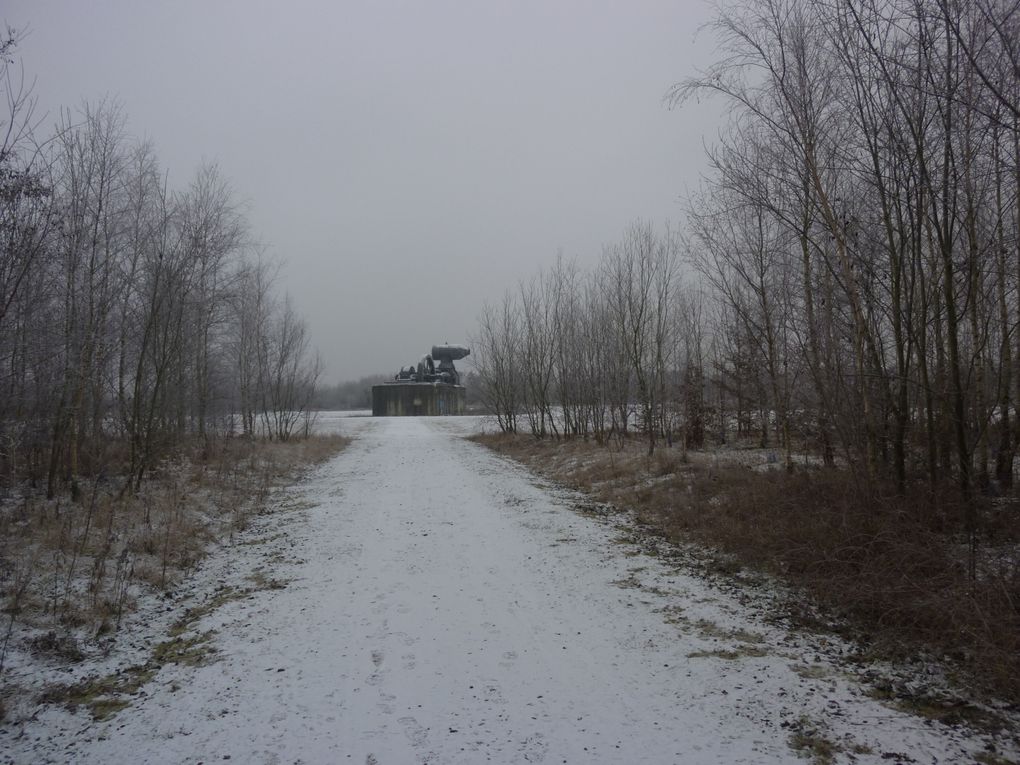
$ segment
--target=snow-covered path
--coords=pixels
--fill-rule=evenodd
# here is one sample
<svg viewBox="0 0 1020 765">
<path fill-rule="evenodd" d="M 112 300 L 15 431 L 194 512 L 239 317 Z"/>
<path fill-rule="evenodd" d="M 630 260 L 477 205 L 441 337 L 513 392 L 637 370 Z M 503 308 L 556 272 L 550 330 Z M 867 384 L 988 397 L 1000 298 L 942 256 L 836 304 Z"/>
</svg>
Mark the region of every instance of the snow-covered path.
<svg viewBox="0 0 1020 765">
<path fill-rule="evenodd" d="M 446 419 L 362 419 L 355 443 L 296 490 L 307 507 L 284 531 L 273 574 L 289 584 L 221 607 L 203 626 L 216 629 L 220 660 L 202 667 L 168 666 L 133 704 L 109 721 L 52 743 L 51 756 L 79 762 L 207 762 L 400 764 L 421 762 L 720 763 L 803 762 L 789 746 L 791 731 L 812 722 L 847 752 L 857 745 L 856 761 L 956 762 L 980 745 L 874 702 L 833 667 L 803 655 L 808 648 L 747 614 L 737 603 L 710 586 L 620 543 L 611 527 L 571 510 L 569 496 L 536 482 L 528 473 L 457 437 L 461 424 Z"/>
</svg>

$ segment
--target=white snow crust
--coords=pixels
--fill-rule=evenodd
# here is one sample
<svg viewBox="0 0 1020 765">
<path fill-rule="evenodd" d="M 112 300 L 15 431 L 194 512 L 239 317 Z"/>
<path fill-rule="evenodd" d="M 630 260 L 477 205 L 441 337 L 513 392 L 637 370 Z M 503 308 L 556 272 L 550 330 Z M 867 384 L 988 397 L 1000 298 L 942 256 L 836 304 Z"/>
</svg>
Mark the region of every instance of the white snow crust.
<svg viewBox="0 0 1020 765">
<path fill-rule="evenodd" d="M 874 701 L 809 639 L 796 638 L 762 620 L 721 588 L 655 557 L 637 554 L 610 525 L 574 511 L 578 496 L 543 483 L 523 469 L 457 436 L 479 425 L 473 418 L 350 418 L 341 425 L 355 443 L 284 496 L 287 513 L 267 516 L 248 532 L 252 544 L 238 544 L 211 557 L 191 583 L 193 603 L 261 568 L 288 585 L 226 604 L 203 619 L 200 629 L 214 631 L 218 660 L 201 667 L 166 665 L 125 710 L 104 722 L 92 723 L 87 712 L 45 708 L 21 730 L 6 729 L 0 743 L 3 761 L 101 763 L 355 763 L 369 765 L 412 763 L 768 763 L 805 762 L 790 745 L 791 732 L 808 720 L 843 749 L 839 761 L 944 763 L 970 761 L 989 741 L 981 735 L 941 726 Z M 166 626 L 151 610 L 153 633 Z"/>
</svg>

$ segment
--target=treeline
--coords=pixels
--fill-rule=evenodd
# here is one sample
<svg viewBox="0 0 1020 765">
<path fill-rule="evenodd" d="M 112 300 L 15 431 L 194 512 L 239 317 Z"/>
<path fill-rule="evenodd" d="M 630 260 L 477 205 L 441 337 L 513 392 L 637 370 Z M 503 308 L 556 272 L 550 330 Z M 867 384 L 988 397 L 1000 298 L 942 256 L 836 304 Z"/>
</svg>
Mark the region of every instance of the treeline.
<svg viewBox="0 0 1020 765">
<path fill-rule="evenodd" d="M 376 374 L 362 377 L 356 380 L 340 382 L 333 385 L 324 385 L 316 389 L 312 404 L 315 409 L 339 411 L 368 410 L 372 409 L 372 396 L 371 389 L 373 385 L 382 383 L 392 379 L 392 375 Z"/>
<path fill-rule="evenodd" d="M 261 256 L 234 193 L 215 165 L 203 165 L 185 188 L 172 189 L 151 144 L 128 135 L 124 113 L 115 102 L 105 101 L 62 112 L 52 133 L 40 133 L 32 99 L 12 61 L 19 38 L 11 32 L 3 43 L 0 83 L 9 106 L 0 154 L 0 471 L 8 485 L 27 477 L 52 496 L 66 489 L 77 496 L 80 476 L 123 477 L 125 488 L 137 487 L 148 470 L 189 440 L 208 442 L 215 435 L 235 432 L 287 440 L 298 427 L 320 370 L 302 318 L 274 291 L 275 266 Z"/>
<path fill-rule="evenodd" d="M 902 492 L 915 480 L 934 490 L 950 478 L 966 500 L 977 490 L 1011 487 L 1020 426 L 1017 408 L 1020 352 L 1020 12 L 992 0 L 958 3 L 947 0 L 764 0 L 727 5 L 712 26 L 722 42 L 720 62 L 669 92 L 674 106 L 702 96 L 721 95 L 731 108 L 721 139 L 711 153 L 711 171 L 691 203 L 686 226 L 678 232 L 638 222 L 604 252 L 600 265 L 588 274 L 563 261 L 481 312 L 475 355 L 486 398 L 504 430 L 528 429 L 537 435 L 588 434 L 601 439 L 638 429 L 652 451 L 660 439 L 698 446 L 708 433 L 752 435 L 781 449 L 790 468 L 795 447 L 849 467 L 862 483 L 886 479 Z M 679 279 L 681 265 L 688 265 L 692 278 Z"/>
<path fill-rule="evenodd" d="M 660 438 L 696 447 L 704 438 L 703 353 L 700 304 L 696 296 L 682 288 L 679 273 L 680 237 L 668 227 L 659 232 L 648 222 L 633 223 L 619 242 L 606 247 L 600 264 L 593 272 L 583 273 L 573 261 L 559 259 L 552 270 L 540 274 L 506 294 L 500 304 L 483 308 L 472 344 L 479 393 L 505 432 L 526 429 L 538 437 L 568 435 L 592 436 L 600 442 L 613 436 L 626 437 L 637 429 L 647 438 L 650 454 Z"/>
</svg>

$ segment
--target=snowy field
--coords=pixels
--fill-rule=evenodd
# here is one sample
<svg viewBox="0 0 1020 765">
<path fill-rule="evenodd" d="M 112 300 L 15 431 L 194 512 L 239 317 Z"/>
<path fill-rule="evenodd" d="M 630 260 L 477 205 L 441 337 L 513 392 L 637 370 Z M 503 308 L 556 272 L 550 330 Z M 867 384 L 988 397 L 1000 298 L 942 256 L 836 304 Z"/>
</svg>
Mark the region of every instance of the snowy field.
<svg viewBox="0 0 1020 765">
<path fill-rule="evenodd" d="M 574 510 L 580 500 L 458 436 L 484 425 L 482 420 L 348 417 L 332 414 L 320 417 L 316 428 L 355 436 L 352 446 L 279 499 L 287 510 L 260 520 L 240 543 L 211 557 L 189 585 L 192 605 L 257 573 L 280 583 L 211 611 L 196 628 L 215 631 L 216 660 L 203 666 L 166 665 L 127 707 L 103 723 L 51 706 L 21 730 L 4 729 L 0 744 L 4 762 L 185 763 L 411 763 L 799 763 L 811 741 L 827 741 L 838 762 L 972 763 L 990 740 L 897 711 L 873 699 L 838 667 L 839 645 L 822 637 L 792 636 L 763 622 L 731 595 L 624 542 L 615 527 Z M 155 605 L 139 628 L 157 634 L 168 622 Z"/>
</svg>

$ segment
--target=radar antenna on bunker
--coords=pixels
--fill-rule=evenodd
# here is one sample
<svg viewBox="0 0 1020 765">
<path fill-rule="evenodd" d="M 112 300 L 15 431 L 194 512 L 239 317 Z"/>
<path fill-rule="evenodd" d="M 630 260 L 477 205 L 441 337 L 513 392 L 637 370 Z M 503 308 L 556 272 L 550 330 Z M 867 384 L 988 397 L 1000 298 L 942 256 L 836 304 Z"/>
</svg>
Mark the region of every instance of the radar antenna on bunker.
<svg viewBox="0 0 1020 765">
<path fill-rule="evenodd" d="M 463 414 L 466 394 L 454 362 L 468 356 L 471 352 L 466 346 L 443 344 L 432 346 L 431 352 L 421 357 L 417 362 L 400 368 L 392 380 L 372 387 L 373 416 L 426 416 Z"/>
</svg>

